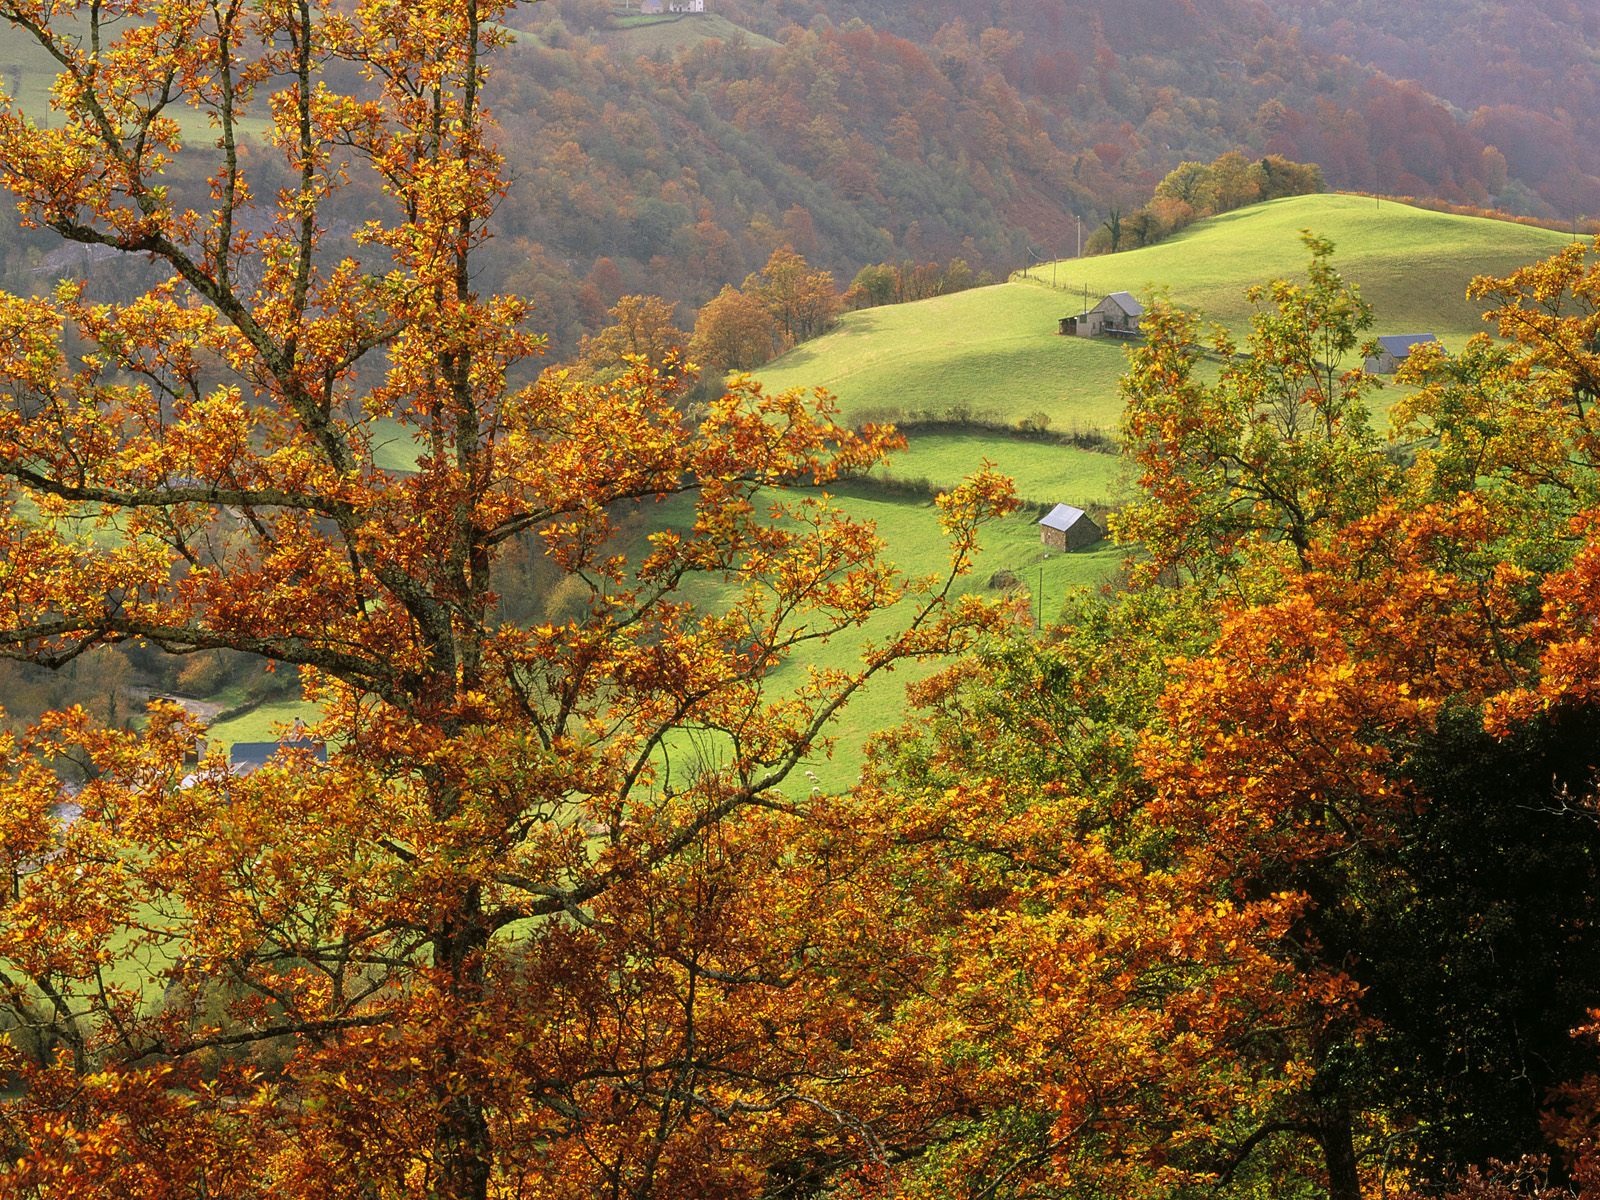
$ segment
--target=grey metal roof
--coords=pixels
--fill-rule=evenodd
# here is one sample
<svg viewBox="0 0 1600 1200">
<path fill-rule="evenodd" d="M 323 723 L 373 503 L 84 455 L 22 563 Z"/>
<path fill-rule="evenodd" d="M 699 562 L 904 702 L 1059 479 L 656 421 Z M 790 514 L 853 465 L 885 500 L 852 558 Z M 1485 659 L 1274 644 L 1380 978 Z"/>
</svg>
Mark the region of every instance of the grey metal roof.
<svg viewBox="0 0 1600 1200">
<path fill-rule="evenodd" d="M 287 741 L 235 742 L 230 749 L 229 760 L 231 769 L 239 773 L 247 773 L 263 766 L 280 751 L 308 751 L 315 760 L 325 762 L 327 757 L 324 745 L 304 740 Z"/>
<path fill-rule="evenodd" d="M 1436 342 L 1438 339 L 1431 332 L 1422 334 L 1388 335 L 1378 337 L 1377 342 L 1384 351 L 1397 358 L 1405 358 L 1413 347 L 1419 344 Z"/>
<path fill-rule="evenodd" d="M 1119 291 L 1107 295 L 1105 299 L 1115 302 L 1124 312 L 1131 316 L 1141 316 L 1144 310 L 1142 304 L 1134 298 L 1132 294 L 1125 291 Z"/>
<path fill-rule="evenodd" d="M 1062 503 L 1057 505 L 1037 523 L 1050 529 L 1064 532 L 1078 521 L 1086 516 L 1084 511 L 1073 506 Z"/>
</svg>

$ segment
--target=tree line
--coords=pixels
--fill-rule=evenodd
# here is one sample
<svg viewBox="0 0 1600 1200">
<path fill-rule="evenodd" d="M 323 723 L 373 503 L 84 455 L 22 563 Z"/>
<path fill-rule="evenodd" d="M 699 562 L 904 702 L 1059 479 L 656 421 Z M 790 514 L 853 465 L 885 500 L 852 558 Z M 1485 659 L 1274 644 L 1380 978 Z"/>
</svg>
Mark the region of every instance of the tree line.
<svg viewBox="0 0 1600 1200">
<path fill-rule="evenodd" d="M 1154 244 L 1202 219 L 1260 202 L 1290 196 L 1320 193 L 1326 189 L 1322 172 L 1316 164 L 1291 162 L 1279 155 L 1269 155 L 1251 163 L 1240 151 L 1230 151 L 1209 164 L 1192 161 L 1180 163 L 1158 183 L 1151 201 L 1127 214 L 1115 206 L 1085 248 L 1090 253 L 1115 253 L 1122 249 Z"/>
</svg>

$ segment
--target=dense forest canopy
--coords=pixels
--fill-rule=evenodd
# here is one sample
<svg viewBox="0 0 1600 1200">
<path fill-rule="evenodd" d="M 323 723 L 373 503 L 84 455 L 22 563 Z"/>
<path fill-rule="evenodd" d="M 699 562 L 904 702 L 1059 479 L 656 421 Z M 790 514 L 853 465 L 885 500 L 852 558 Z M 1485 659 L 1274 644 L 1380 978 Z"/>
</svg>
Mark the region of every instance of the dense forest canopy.
<svg viewBox="0 0 1600 1200">
<path fill-rule="evenodd" d="M 1411 80 L 1456 108 L 1465 117 L 1469 131 L 1506 158 L 1510 174 L 1566 216 L 1596 211 L 1595 177 L 1600 174 L 1600 149 L 1593 135 L 1600 117 L 1600 80 L 1593 67 L 1600 44 L 1600 11 L 1575 0 L 1531 0 L 1516 5 L 1433 1 L 1398 6 L 1365 0 L 1273 0 L 1274 9 L 1303 30 L 1308 45 L 1375 67 L 1392 78 Z"/>
</svg>

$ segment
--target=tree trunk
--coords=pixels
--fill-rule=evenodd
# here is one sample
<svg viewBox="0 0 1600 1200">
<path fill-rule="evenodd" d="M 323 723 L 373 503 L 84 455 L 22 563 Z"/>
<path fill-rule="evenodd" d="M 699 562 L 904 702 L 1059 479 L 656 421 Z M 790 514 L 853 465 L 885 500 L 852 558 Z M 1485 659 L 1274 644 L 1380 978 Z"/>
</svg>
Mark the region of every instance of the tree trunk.
<svg viewBox="0 0 1600 1200">
<path fill-rule="evenodd" d="M 493 1162 L 493 1146 L 483 1098 L 470 1076 L 471 1066 L 463 1062 L 462 1049 L 447 1030 L 438 1050 L 440 1058 L 436 1096 L 438 1106 L 435 1133 L 435 1154 L 440 1175 L 431 1200 L 486 1200 Z M 459 912 L 433 940 L 434 964 L 444 971 L 450 993 L 451 1011 L 459 1015 L 456 1028 L 469 1032 L 473 1027 L 472 1016 L 482 1002 L 484 987 L 484 955 L 488 941 L 481 922 L 481 901 L 476 886 L 469 886 L 462 898 Z"/>
<path fill-rule="evenodd" d="M 1351 1115 L 1347 1104 L 1341 1103 L 1330 1110 L 1318 1130 L 1317 1139 L 1324 1153 L 1330 1200 L 1361 1200 L 1360 1180 L 1353 1138 Z"/>
</svg>

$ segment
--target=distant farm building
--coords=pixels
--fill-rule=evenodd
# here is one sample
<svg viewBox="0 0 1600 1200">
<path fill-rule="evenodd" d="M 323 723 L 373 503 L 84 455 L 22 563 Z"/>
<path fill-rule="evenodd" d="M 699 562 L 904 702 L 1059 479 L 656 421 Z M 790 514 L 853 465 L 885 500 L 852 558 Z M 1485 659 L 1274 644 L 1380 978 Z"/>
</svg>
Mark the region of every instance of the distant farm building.
<svg viewBox="0 0 1600 1200">
<path fill-rule="evenodd" d="M 288 755 L 309 754 L 315 761 L 326 762 L 327 754 L 325 744 L 296 738 L 283 741 L 249 742 L 237 742 L 232 745 L 229 756 L 229 768 L 233 774 L 241 776 L 250 774 L 263 767 L 281 753 Z"/>
<path fill-rule="evenodd" d="M 1436 336 L 1431 333 L 1419 334 L 1395 335 L 1380 336 L 1377 340 L 1378 353 L 1365 359 L 1364 366 L 1366 373 L 1392 375 L 1417 345 L 1437 342 Z"/>
<path fill-rule="evenodd" d="M 1046 547 L 1063 552 L 1074 550 L 1094 544 L 1104 537 L 1104 531 L 1081 509 L 1063 503 L 1057 505 L 1038 522 L 1041 532 L 1041 541 Z"/>
<path fill-rule="evenodd" d="M 1129 292 L 1116 292 L 1106 296 L 1094 307 L 1080 314 L 1061 318 L 1059 322 L 1059 334 L 1091 338 L 1100 336 L 1133 337 L 1138 335 L 1143 306 Z"/>
</svg>

